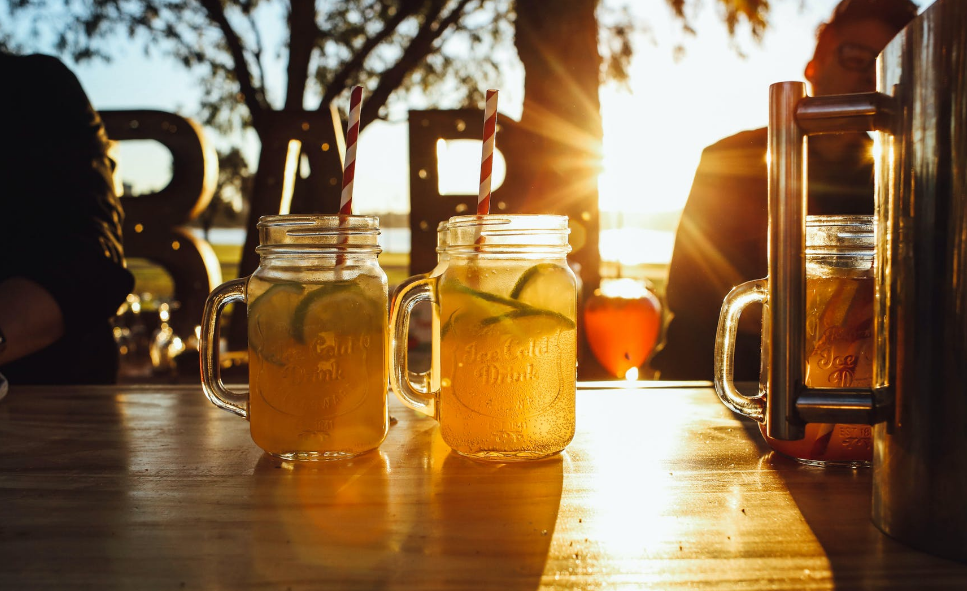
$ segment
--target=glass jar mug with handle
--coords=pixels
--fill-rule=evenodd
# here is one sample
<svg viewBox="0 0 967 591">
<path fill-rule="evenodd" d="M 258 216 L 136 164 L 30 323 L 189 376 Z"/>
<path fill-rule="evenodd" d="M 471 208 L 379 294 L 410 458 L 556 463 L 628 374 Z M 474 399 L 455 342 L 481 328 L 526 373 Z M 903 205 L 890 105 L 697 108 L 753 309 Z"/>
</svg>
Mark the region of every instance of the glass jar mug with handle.
<svg viewBox="0 0 967 591">
<path fill-rule="evenodd" d="M 804 366 L 805 387 L 834 390 L 872 387 L 875 351 L 874 326 L 874 266 L 875 244 L 872 216 L 807 216 L 806 223 Z M 868 425 L 808 423 L 802 440 L 784 441 L 767 437 L 764 424 L 760 422 L 761 433 L 772 449 L 806 464 L 825 465 L 868 466 L 872 460 L 872 427 Z M 719 322 L 715 358 L 715 387 L 724 403 L 735 411 L 744 402 L 732 382 L 732 358 L 739 318 L 746 305 L 753 302 L 765 303 L 764 325 L 769 322 L 767 279 L 749 281 L 737 287 L 724 300 Z M 767 347 L 763 347 L 763 368 L 768 367 Z M 763 339 L 770 333 L 765 328 Z"/>
<path fill-rule="evenodd" d="M 260 266 L 250 277 L 228 282 L 213 291 L 206 304 L 202 323 L 201 356 L 204 393 L 216 405 L 250 420 L 252 439 L 266 452 L 285 459 L 314 460 L 349 458 L 379 447 L 387 432 L 386 381 L 387 278 L 377 262 L 379 225 L 376 217 L 336 215 L 288 215 L 263 217 L 258 223 Z M 218 373 L 217 319 L 224 306 L 232 302 L 248 304 L 249 392 L 235 393 L 225 387 Z"/>
<path fill-rule="evenodd" d="M 444 441 L 457 453 L 479 459 L 501 461 L 533 459 L 554 455 L 564 449 L 574 435 L 576 373 L 576 280 L 566 261 L 568 225 L 566 216 L 538 215 L 457 216 L 449 220 L 448 266 L 442 274 L 409 282 L 395 295 L 392 316 L 394 391 L 405 404 L 422 411 L 434 406 Z M 439 350 L 439 380 L 432 376 L 429 383 L 440 383 L 438 390 L 424 392 L 409 381 L 403 351 L 411 309 L 418 301 L 429 299 L 440 309 Z"/>
</svg>

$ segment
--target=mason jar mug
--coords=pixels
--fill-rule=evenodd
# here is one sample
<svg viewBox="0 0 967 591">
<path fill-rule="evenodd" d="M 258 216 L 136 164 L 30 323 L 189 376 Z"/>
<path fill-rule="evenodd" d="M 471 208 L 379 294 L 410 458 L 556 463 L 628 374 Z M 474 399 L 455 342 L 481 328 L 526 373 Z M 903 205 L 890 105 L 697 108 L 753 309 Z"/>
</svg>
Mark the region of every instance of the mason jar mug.
<svg viewBox="0 0 967 591">
<path fill-rule="evenodd" d="M 368 216 L 286 215 L 262 217 L 258 224 L 260 265 L 250 277 L 230 281 L 212 291 L 205 307 L 200 345 L 203 389 L 214 405 L 249 419 L 253 441 L 266 452 L 285 459 L 318 460 L 352 457 L 380 446 L 388 429 L 386 343 L 387 317 L 387 277 L 378 264 L 378 218 Z M 221 310 L 231 302 L 248 305 L 249 392 L 232 392 L 225 387 L 220 378 L 216 326 Z"/>
<path fill-rule="evenodd" d="M 872 387 L 876 343 L 874 337 L 874 267 L 875 245 L 872 216 L 808 216 L 806 220 L 805 281 L 804 372 L 806 388 L 837 390 Z M 745 282 L 731 291 L 723 303 L 718 326 L 715 354 L 715 386 L 720 399 L 732 410 L 757 419 L 766 442 L 776 451 L 808 464 L 825 465 L 868 466 L 872 460 L 872 426 L 866 425 L 808 423 L 802 440 L 783 441 L 767 437 L 762 413 L 749 400 L 760 400 L 768 404 L 769 393 L 764 378 L 760 383 L 758 396 L 750 398 L 739 393 L 732 380 L 733 357 L 739 319 L 743 309 L 752 302 L 764 303 L 763 326 L 768 328 L 769 310 L 767 279 Z M 763 346 L 762 368 L 769 367 L 768 346 Z M 762 339 L 767 339 L 769 331 L 765 328 Z"/>
<path fill-rule="evenodd" d="M 534 215 L 455 216 L 449 220 L 447 253 L 449 261 L 443 272 L 407 282 L 395 296 L 392 317 L 394 392 L 407 405 L 437 417 L 443 440 L 457 453 L 479 459 L 505 461 L 540 458 L 559 453 L 574 435 L 576 371 L 576 280 L 566 261 L 568 228 L 566 216 Z M 439 383 L 439 388 L 426 391 L 411 382 L 404 353 L 410 311 L 417 302 L 428 299 L 439 307 L 439 364 L 431 368 L 430 384 Z"/>
</svg>

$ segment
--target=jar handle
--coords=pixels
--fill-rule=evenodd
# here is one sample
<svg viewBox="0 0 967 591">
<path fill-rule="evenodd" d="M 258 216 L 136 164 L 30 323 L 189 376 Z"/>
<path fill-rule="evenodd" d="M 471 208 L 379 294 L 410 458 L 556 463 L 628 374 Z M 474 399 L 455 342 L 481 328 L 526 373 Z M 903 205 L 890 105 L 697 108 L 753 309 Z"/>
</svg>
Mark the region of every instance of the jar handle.
<svg viewBox="0 0 967 591">
<path fill-rule="evenodd" d="M 743 310 L 749 305 L 756 302 L 766 304 L 768 297 L 768 280 L 760 279 L 746 282 L 732 289 L 723 301 L 717 328 L 714 355 L 714 383 L 716 392 L 723 403 L 733 411 L 756 420 L 761 423 L 765 421 L 766 397 L 762 394 L 752 397 L 742 395 L 734 385 L 734 353 L 739 321 Z"/>
<path fill-rule="evenodd" d="M 440 391 L 430 391 L 431 371 L 421 373 L 411 372 L 408 365 L 408 337 L 411 314 L 414 307 L 421 302 L 435 302 L 435 290 L 436 278 L 428 275 L 410 277 L 398 287 L 394 295 L 390 318 L 390 386 L 398 398 L 407 406 L 412 409 L 432 417 L 436 417 L 436 404 Z"/>
<path fill-rule="evenodd" d="M 223 309 L 229 303 L 246 301 L 246 291 L 247 277 L 227 282 L 214 289 L 206 300 L 202 319 L 199 346 L 202 386 L 207 398 L 218 407 L 248 419 L 248 392 L 234 392 L 225 387 L 221 379 L 219 359 L 219 345 L 217 335 L 217 323 Z"/>
</svg>

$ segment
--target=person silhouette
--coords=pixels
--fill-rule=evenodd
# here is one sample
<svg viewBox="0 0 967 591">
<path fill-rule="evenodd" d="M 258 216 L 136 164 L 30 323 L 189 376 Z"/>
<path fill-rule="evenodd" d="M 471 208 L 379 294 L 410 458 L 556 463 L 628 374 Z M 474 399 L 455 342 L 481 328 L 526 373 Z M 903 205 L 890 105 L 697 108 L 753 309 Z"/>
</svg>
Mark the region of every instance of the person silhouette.
<svg viewBox="0 0 967 591">
<path fill-rule="evenodd" d="M 713 380 L 713 355 L 718 315 L 724 298 L 735 285 L 767 275 L 767 128 L 761 128 L 728 137 L 704 150 L 678 228 L 666 289 L 667 307 L 672 316 L 666 328 L 663 345 L 650 364 L 661 380 Z M 836 6 L 829 20 L 819 26 L 814 54 L 804 71 L 814 96 L 875 91 L 875 58 L 891 39 L 918 14 L 918 7 L 908 0 L 844 0 Z M 807 210 L 810 215 L 868 215 L 874 212 L 872 142 L 867 133 L 819 135 L 808 140 L 809 188 Z M 743 315 L 735 350 L 735 381 L 755 381 L 759 380 L 761 319 L 760 306 L 750 306 Z"/>
<path fill-rule="evenodd" d="M 108 140 L 100 119 L 73 73 L 55 57 L 39 55 L 19 56 L 0 51 L 0 76 L 5 90 L 0 94 L 0 109 L 7 117 L 0 131 L 0 372 L 13 384 L 114 383 L 117 379 L 119 356 L 109 321 L 133 286 L 133 277 L 125 265 L 121 232 L 123 213 L 114 188 L 113 162 L 108 155 Z"/>
</svg>

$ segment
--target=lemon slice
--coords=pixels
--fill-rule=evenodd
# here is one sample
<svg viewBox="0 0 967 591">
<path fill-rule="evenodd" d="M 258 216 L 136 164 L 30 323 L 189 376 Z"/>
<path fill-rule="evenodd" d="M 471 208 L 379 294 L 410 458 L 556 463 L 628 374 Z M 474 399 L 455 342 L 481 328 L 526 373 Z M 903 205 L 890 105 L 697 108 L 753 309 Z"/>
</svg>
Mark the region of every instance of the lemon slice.
<svg viewBox="0 0 967 591">
<path fill-rule="evenodd" d="M 520 276 L 510 294 L 512 299 L 534 307 L 568 317 L 574 316 L 576 301 L 574 289 L 574 279 L 569 269 L 553 263 L 542 263 L 529 268 Z"/>
<path fill-rule="evenodd" d="M 858 286 L 858 282 L 840 280 L 835 283 L 835 287 L 827 302 L 825 309 L 821 313 L 821 321 L 824 326 L 843 326 L 857 291 Z"/>
<path fill-rule="evenodd" d="M 527 304 L 520 302 L 515 299 L 509 298 L 488 292 L 478 290 L 459 283 L 454 283 L 451 290 L 489 303 L 516 309 L 527 308 Z M 485 306 L 490 310 L 499 310 L 493 306 Z M 474 305 L 482 305 L 478 300 Z"/>
<path fill-rule="evenodd" d="M 292 323 L 294 336 L 299 343 L 310 343 L 321 334 L 337 333 L 342 334 L 365 334 L 381 331 L 381 311 L 377 303 L 376 293 L 370 296 L 356 281 L 326 283 L 306 295 L 295 310 Z"/>
<path fill-rule="evenodd" d="M 294 312 L 302 299 L 303 287 L 296 283 L 274 284 L 252 302 L 249 308 L 248 329 L 249 347 L 264 360 L 275 365 L 284 365 L 283 354 L 291 346 L 293 339 L 292 326 L 291 322 Z"/>
</svg>

